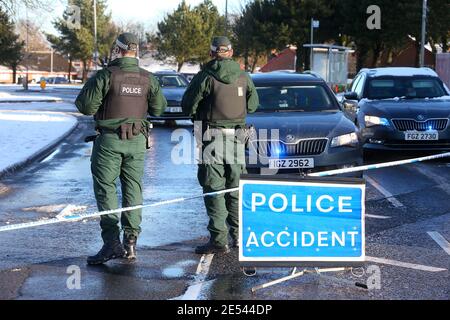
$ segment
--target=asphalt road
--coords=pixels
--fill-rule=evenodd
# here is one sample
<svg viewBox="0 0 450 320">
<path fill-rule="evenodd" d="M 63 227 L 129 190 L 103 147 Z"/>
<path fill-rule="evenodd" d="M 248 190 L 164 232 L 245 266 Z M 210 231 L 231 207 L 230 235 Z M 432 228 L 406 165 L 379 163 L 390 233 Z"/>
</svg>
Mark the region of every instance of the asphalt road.
<svg viewBox="0 0 450 320">
<path fill-rule="evenodd" d="M 450 299 L 450 254 L 443 249 L 450 239 L 450 164 L 448 159 L 367 172 L 367 255 L 373 258 L 361 269 L 328 273 L 323 276 L 311 274 L 251 294 L 252 287 L 290 274 L 288 269 L 258 269 L 255 277 L 246 277 L 239 268 L 236 251 L 228 255 L 209 257 L 199 266 L 200 256 L 194 254 L 194 247 L 206 240 L 206 214 L 201 199 L 144 211 L 143 232 L 138 244 L 139 260 L 134 265 L 121 261 L 113 261 L 102 267 L 89 267 L 84 264 L 86 256 L 97 252 L 101 244 L 98 220 L 64 224 L 0 233 L 0 299 L 256 299 Z M 89 166 L 91 146 L 83 142 L 84 137 L 94 131 L 91 118 L 80 116 L 79 126 L 56 151 L 24 170 L 0 180 L 0 225 L 54 217 L 67 204 L 86 205 L 91 211 L 95 210 Z M 177 142 L 170 142 L 174 128 L 157 125 L 153 132 L 153 149 L 149 151 L 145 168 L 145 204 L 202 193 L 196 179 L 196 165 L 174 165 L 169 157 Z M 378 270 L 380 287 L 368 290 L 355 287 L 354 282 L 366 283 Z M 422 154 L 381 154 L 369 162 L 379 162 L 418 156 Z M 81 272 L 80 288 L 71 288 L 72 267 Z M 66 102 L 74 101 L 74 92 L 60 92 Z M 73 112 L 73 108 L 68 103 L 60 105 L 60 111 Z M 177 128 L 192 130 L 186 122 Z M 46 104 L 42 107 L 49 110 L 54 106 Z M 435 239 L 444 239 L 440 246 Z"/>
</svg>

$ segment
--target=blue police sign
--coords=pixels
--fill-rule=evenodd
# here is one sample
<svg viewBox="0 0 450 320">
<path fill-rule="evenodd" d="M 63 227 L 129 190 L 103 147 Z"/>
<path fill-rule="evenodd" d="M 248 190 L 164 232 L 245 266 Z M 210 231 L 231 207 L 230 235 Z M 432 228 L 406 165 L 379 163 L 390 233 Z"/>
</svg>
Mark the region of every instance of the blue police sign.
<svg viewBox="0 0 450 320">
<path fill-rule="evenodd" d="M 365 258 L 365 226 L 364 222 L 365 208 L 365 184 L 360 180 L 326 180 L 322 179 L 289 181 L 276 178 L 262 180 L 243 177 L 240 184 L 240 262 L 244 265 L 278 265 L 313 264 L 320 265 L 329 263 L 335 265 L 339 265 L 351 262 L 363 262 Z"/>
</svg>

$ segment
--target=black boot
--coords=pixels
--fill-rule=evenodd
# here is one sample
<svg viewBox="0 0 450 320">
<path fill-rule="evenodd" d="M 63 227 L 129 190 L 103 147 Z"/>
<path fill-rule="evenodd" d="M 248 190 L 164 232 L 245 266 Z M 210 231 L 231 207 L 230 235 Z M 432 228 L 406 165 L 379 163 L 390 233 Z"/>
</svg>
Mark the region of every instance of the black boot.
<svg viewBox="0 0 450 320">
<path fill-rule="evenodd" d="M 196 254 L 225 254 L 230 252 L 229 246 L 227 245 L 223 246 L 219 246 L 211 242 L 206 243 L 208 244 L 202 246 L 198 246 L 195 251 Z"/>
<path fill-rule="evenodd" d="M 136 247 L 137 239 L 135 236 L 125 236 L 124 234 L 123 245 L 124 243 L 124 248 L 126 252 L 126 254 L 125 258 L 131 261 L 132 259 L 133 261 L 137 259 Z"/>
<path fill-rule="evenodd" d="M 235 249 L 238 248 L 239 248 L 239 239 L 235 239 L 233 238 L 231 242 L 231 247 Z"/>
<path fill-rule="evenodd" d="M 234 249 L 239 248 L 239 234 L 230 233 L 231 242 L 230 243 L 230 247 Z"/>
<path fill-rule="evenodd" d="M 126 252 L 121 244 L 120 240 L 116 240 L 105 243 L 102 248 L 95 256 L 91 256 L 87 258 L 87 263 L 90 265 L 98 265 L 103 264 L 110 260 L 115 259 L 123 258 L 126 254 Z"/>
</svg>

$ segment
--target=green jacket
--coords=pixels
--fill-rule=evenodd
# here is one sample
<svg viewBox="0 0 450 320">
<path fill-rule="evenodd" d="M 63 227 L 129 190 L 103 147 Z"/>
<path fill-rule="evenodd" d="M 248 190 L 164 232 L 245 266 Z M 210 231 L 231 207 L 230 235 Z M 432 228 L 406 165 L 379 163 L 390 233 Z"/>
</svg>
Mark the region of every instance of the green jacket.
<svg viewBox="0 0 450 320">
<path fill-rule="evenodd" d="M 240 65 L 231 59 L 226 59 L 222 60 L 213 60 L 206 64 L 202 71 L 197 74 L 192 80 L 185 93 L 182 100 L 182 104 L 183 112 L 193 116 L 194 120 L 205 120 L 195 117 L 200 113 L 204 114 L 201 108 L 207 108 L 206 102 L 207 98 L 211 91 L 211 84 L 210 77 L 213 77 L 219 81 L 227 84 L 235 82 L 244 72 L 240 69 Z M 247 112 L 252 113 L 256 111 L 259 105 L 259 100 L 256 89 L 250 77 L 248 75 L 247 102 Z M 233 128 L 239 125 L 244 125 L 243 120 L 222 120 L 214 123 L 216 127 Z"/>
<path fill-rule="evenodd" d="M 76 106 L 81 113 L 85 115 L 95 115 L 102 104 L 110 88 L 110 82 L 111 72 L 105 68 L 105 69 L 98 71 L 96 75 L 89 79 L 79 94 L 75 102 Z M 152 75 L 150 77 L 150 85 L 148 99 L 148 113 L 153 116 L 161 116 L 167 107 L 167 102 L 163 94 L 158 80 Z M 138 72 L 139 70 L 138 60 L 135 58 L 127 57 L 116 59 L 110 63 L 108 67 L 114 66 L 118 66 L 121 70 L 133 72 Z M 133 122 L 137 119 L 130 119 L 126 118 L 124 119 L 101 120 L 97 121 L 97 126 L 105 128 L 114 129 L 118 128 L 121 124 Z M 143 120 L 144 124 L 148 121 L 147 120 Z"/>
</svg>

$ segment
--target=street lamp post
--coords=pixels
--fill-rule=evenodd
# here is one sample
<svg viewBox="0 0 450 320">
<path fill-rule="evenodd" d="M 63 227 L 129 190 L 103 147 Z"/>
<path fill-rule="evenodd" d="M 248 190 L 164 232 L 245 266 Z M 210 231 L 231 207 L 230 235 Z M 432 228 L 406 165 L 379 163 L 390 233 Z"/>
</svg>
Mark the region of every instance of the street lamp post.
<svg viewBox="0 0 450 320">
<path fill-rule="evenodd" d="M 420 58 L 420 67 L 424 67 L 425 63 L 425 51 L 426 31 L 427 11 L 427 0 L 423 0 L 422 17 L 422 22 L 421 39 Z"/>
<path fill-rule="evenodd" d="M 229 32 L 228 31 L 228 0 L 226 0 L 225 3 L 225 33 Z"/>
<path fill-rule="evenodd" d="M 54 63 L 54 51 L 52 46 L 50 49 L 50 74 L 53 75 Z"/>
<path fill-rule="evenodd" d="M 29 23 L 28 10 L 28 6 L 29 5 L 25 4 L 26 12 L 26 73 L 25 80 L 23 84 L 24 89 L 27 90 L 29 89 L 28 86 L 29 68 L 28 64 L 29 60 Z"/>
<path fill-rule="evenodd" d="M 319 28 L 320 23 L 318 20 L 314 20 L 314 18 L 311 18 L 311 27 L 310 25 L 311 31 L 311 37 L 310 35 L 311 40 L 310 57 L 310 70 L 313 70 L 313 59 L 314 55 L 313 51 L 314 37 L 314 30 L 315 28 Z"/>
<path fill-rule="evenodd" d="M 313 41 L 314 33 L 314 18 L 311 18 L 311 23 L 310 27 L 311 31 L 310 41 L 311 39 L 310 58 L 310 68 L 308 69 L 312 70 L 313 66 L 313 45 L 314 39 Z"/>
</svg>

